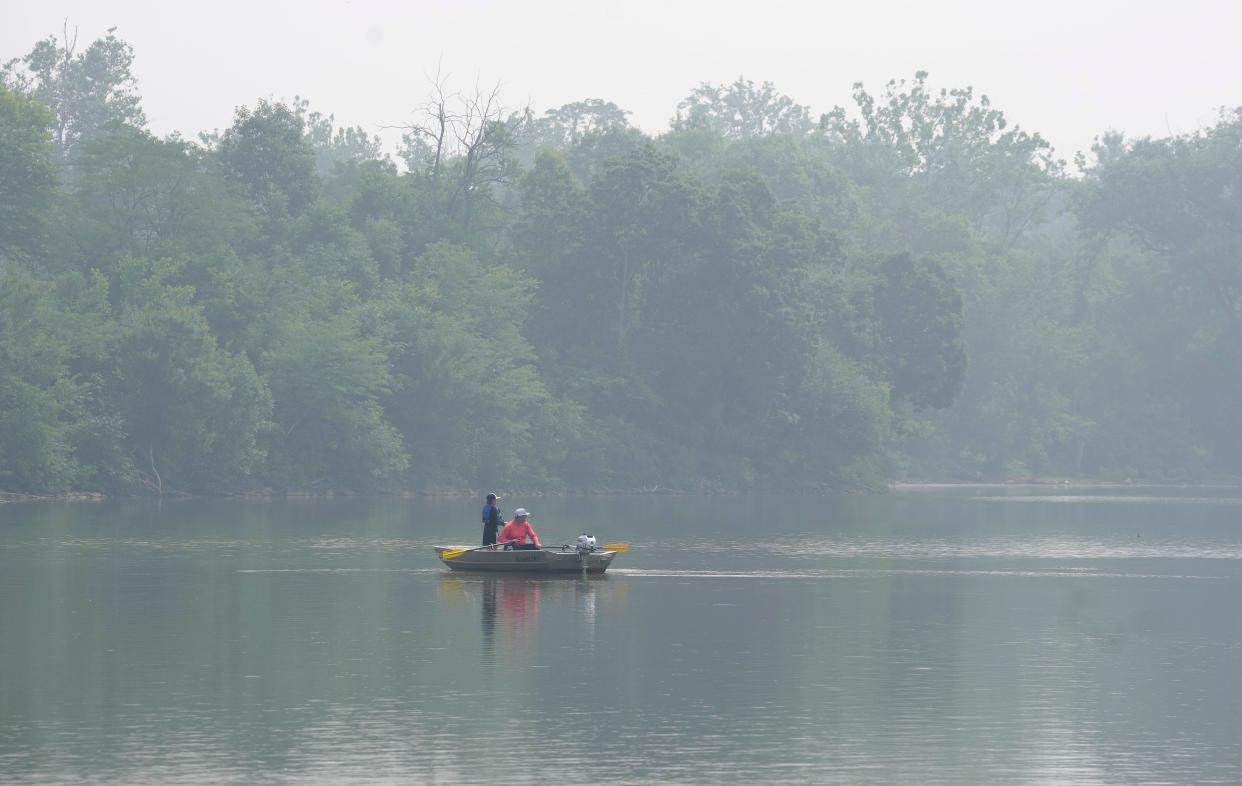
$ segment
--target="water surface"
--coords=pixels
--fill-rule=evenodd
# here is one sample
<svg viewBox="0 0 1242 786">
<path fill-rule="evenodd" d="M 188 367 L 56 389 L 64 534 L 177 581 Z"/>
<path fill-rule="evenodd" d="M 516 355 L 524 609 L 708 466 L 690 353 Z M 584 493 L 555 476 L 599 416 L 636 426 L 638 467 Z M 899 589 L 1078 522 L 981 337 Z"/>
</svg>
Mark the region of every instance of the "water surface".
<svg viewBox="0 0 1242 786">
<path fill-rule="evenodd" d="M 1041 489 L 1012 491 L 935 489 L 880 497 L 531 498 L 504 501 L 530 508 L 544 542 L 566 542 L 582 530 L 633 546 L 605 577 L 548 579 L 450 574 L 433 558 L 432 544 L 475 544 L 479 504 L 469 500 L 355 500 L 7 505 L 0 508 L 0 782 L 16 784 L 635 783 L 1242 783 L 1242 493 L 1235 489 Z"/>
</svg>

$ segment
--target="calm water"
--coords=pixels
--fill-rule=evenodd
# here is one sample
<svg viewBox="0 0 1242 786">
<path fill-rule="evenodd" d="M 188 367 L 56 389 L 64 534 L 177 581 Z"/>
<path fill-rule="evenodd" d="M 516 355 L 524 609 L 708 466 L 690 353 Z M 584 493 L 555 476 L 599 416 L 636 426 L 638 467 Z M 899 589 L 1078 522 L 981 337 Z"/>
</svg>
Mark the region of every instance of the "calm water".
<svg viewBox="0 0 1242 786">
<path fill-rule="evenodd" d="M 471 500 L 127 503 L 0 506 L 0 781 L 6 784 L 769 783 L 1242 783 L 1242 490 L 1044 490 L 1023 497 L 983 489 L 867 498 L 509 498 L 504 507 L 527 506 L 544 541 L 562 543 L 582 530 L 633 546 L 604 578 L 537 579 L 449 574 L 433 557 L 432 543 L 476 543 L 479 504 Z"/>
</svg>

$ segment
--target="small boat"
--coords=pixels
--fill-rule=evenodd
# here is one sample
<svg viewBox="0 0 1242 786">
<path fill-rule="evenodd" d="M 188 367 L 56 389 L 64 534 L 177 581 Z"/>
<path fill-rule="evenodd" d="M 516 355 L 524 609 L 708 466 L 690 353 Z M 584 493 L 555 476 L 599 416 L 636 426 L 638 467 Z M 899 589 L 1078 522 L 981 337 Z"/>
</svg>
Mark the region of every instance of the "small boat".
<svg viewBox="0 0 1242 786">
<path fill-rule="evenodd" d="M 463 547 L 435 546 L 437 555 L 445 565 L 454 570 L 523 572 L 534 573 L 604 573 L 619 550 L 600 549 L 583 553 L 573 546 L 566 545 L 532 550 L 468 549 Z M 456 553 L 450 558 L 445 558 L 445 552 Z"/>
</svg>

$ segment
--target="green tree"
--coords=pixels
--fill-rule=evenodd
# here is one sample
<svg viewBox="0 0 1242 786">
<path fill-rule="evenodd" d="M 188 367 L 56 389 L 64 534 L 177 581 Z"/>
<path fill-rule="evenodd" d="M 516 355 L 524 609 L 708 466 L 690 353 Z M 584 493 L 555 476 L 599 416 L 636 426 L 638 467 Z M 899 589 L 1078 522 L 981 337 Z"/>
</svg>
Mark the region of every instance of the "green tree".
<svg viewBox="0 0 1242 786">
<path fill-rule="evenodd" d="M 676 160 L 649 145 L 608 163 L 588 189 L 589 212 L 586 216 L 580 255 L 567 275 L 569 288 L 559 306 L 564 308 L 575 341 L 589 352 L 610 360 L 612 369 L 626 368 L 631 335 L 641 311 L 647 281 L 692 249 L 702 197 L 696 186 L 679 175 Z"/>
<path fill-rule="evenodd" d="M 129 455 L 143 483 L 153 492 L 227 490 L 249 483 L 264 458 L 258 439 L 268 427 L 273 402 L 267 386 L 244 356 L 220 349 L 190 287 L 169 285 L 177 270 L 166 263 L 131 257 L 123 261 L 118 284 L 120 307 L 110 392 L 124 420 Z"/>
<path fill-rule="evenodd" d="M 548 110 L 540 119 L 532 123 L 528 135 L 533 137 L 536 145 L 564 149 L 579 145 L 588 135 L 604 133 L 616 129 L 625 129 L 629 127 L 628 117 L 630 113 L 613 103 L 599 99 L 585 99 Z"/>
<path fill-rule="evenodd" d="M 741 140 L 764 135 L 801 136 L 810 132 L 816 127 L 807 107 L 797 104 L 788 96 L 778 93 L 772 83 L 766 81 L 757 87 L 753 82 L 740 77 L 730 85 L 699 84 L 678 106 L 677 113 L 671 124 L 674 131 L 709 131 L 727 140 Z"/>
<path fill-rule="evenodd" d="M 146 122 L 131 69 L 134 57 L 132 46 L 115 36 L 115 28 L 110 28 L 105 36 L 93 42 L 78 54 L 76 29 L 71 40 L 66 27 L 64 39 L 59 42 L 53 37 L 42 40 L 25 56 L 6 62 L 0 70 L 0 80 L 12 88 L 28 95 L 51 109 L 55 117 L 52 134 L 55 151 L 63 159 L 72 158 L 80 142 L 92 138 L 102 129 L 115 122 L 140 127 Z"/>
<path fill-rule="evenodd" d="M 891 476 L 891 452 L 896 435 L 887 386 L 862 363 L 850 359 L 836 349 L 831 341 L 821 338 L 809 356 L 807 372 L 790 394 L 792 410 L 797 416 L 788 419 L 776 443 L 790 478 L 813 482 L 837 489 L 878 488 Z"/>
<path fill-rule="evenodd" d="M 222 134 L 216 147 L 216 152 L 228 177 L 242 185 L 262 212 L 273 219 L 303 212 L 317 198 L 319 183 L 315 171 L 315 154 L 305 135 L 305 121 L 286 105 L 260 100 L 254 110 L 242 106 L 236 110 L 233 125 Z"/>
<path fill-rule="evenodd" d="M 716 191 L 701 204 L 695 238 L 678 258 L 652 272 L 637 329 L 637 370 L 662 400 L 669 415 L 669 429 L 681 424 L 694 424 L 693 441 L 712 452 L 734 451 L 736 445 L 766 446 L 770 443 L 772 423 L 788 417 L 785 395 L 801 379 L 810 345 L 809 323 L 799 321 L 795 292 L 804 266 L 815 262 L 815 240 L 795 218 L 781 211 L 762 179 L 752 173 L 736 172 L 727 176 Z"/>
<path fill-rule="evenodd" d="M 118 262 L 130 256 L 165 260 L 171 285 L 192 287 L 194 303 L 201 306 L 216 338 L 224 344 L 233 343 L 259 306 L 254 302 L 262 287 L 255 279 L 263 273 L 259 265 L 247 261 L 256 236 L 255 210 L 239 189 L 228 183 L 212 155 L 177 138 L 159 140 L 142 130 L 115 124 L 81 147 L 70 188 L 72 209 L 64 222 L 64 236 L 71 241 L 64 254 L 70 268 L 82 271 L 99 270 L 109 278 L 117 294 Z"/>
<path fill-rule="evenodd" d="M 382 140 L 376 135 L 369 134 L 360 126 L 338 127 L 334 116 L 311 110 L 309 100 L 299 97 L 294 100 L 293 111 L 303 121 L 306 139 L 314 154 L 316 171 L 321 178 L 334 174 L 338 166 L 356 165 L 363 162 L 381 160 L 386 158 L 382 151 Z"/>
<path fill-rule="evenodd" d="M 438 482 L 456 487 L 494 483 L 544 484 L 556 481 L 571 459 L 569 449 L 580 414 L 572 404 L 552 397 L 541 378 L 533 349 L 522 332 L 534 294 L 531 279 L 505 266 L 485 266 L 470 249 L 443 243 L 431 245 L 416 261 L 407 280 L 390 287 L 374 305 L 377 323 L 386 327 L 396 348 L 392 367 L 401 384 L 385 405 L 410 444 L 414 480 L 421 485 Z"/>
<path fill-rule="evenodd" d="M 1231 111 L 1205 131 L 1166 139 L 1140 139 L 1128 144 L 1118 136 L 1105 137 L 1095 149 L 1095 160 L 1086 168 L 1077 206 L 1083 225 L 1094 246 L 1107 249 L 1098 258 L 1111 259 L 1111 272 L 1126 284 L 1122 296 L 1114 300 L 1108 333 L 1125 352 L 1141 358 L 1133 378 L 1135 389 L 1148 392 L 1146 398 L 1127 396 L 1120 399 L 1132 423 L 1142 418 L 1164 436 L 1147 444 L 1183 445 L 1185 432 L 1194 433 L 1193 446 L 1179 457 L 1163 456 L 1159 464 L 1188 466 L 1202 461 L 1206 467 L 1242 472 L 1242 460 L 1235 447 L 1242 436 L 1242 418 L 1235 404 L 1242 392 L 1242 208 L 1242 111 Z M 1162 411 L 1152 413 L 1152 401 L 1163 402 Z"/>
<path fill-rule="evenodd" d="M 1048 182 L 1064 169 L 1046 140 L 1009 123 L 1003 112 L 993 107 L 986 95 L 976 99 L 971 87 L 933 91 L 927 84 L 927 73 L 919 71 L 912 82 L 890 80 L 881 96 L 873 96 L 859 83 L 854 85 L 855 119 L 840 106 L 820 117 L 819 134 L 837 150 L 837 165 L 858 184 L 874 194 L 867 207 L 874 213 L 872 241 L 888 243 L 885 251 L 917 250 L 924 253 L 948 250 L 945 235 L 977 231 L 1006 248 L 1040 221 L 1053 193 Z M 950 241 L 960 250 L 962 240 Z"/>
<path fill-rule="evenodd" d="M 229 187 L 215 163 L 201 149 L 174 137 L 163 141 L 142 130 L 115 124 L 81 146 L 72 188 L 77 204 L 75 219 L 81 236 L 77 244 L 86 263 L 106 267 L 106 260 L 125 254 L 152 256 L 188 256 L 217 254 L 230 245 L 243 243 L 254 232 L 248 208 Z"/>
<path fill-rule="evenodd" d="M 130 461 L 149 490 L 162 494 L 168 491 L 209 492 L 245 488 L 264 456 L 256 441 L 266 424 L 272 401 L 266 387 L 245 358 L 218 350 L 199 311 L 183 303 L 178 307 L 167 305 L 145 309 L 129 309 L 130 316 L 122 322 L 117 349 L 118 404 L 130 441 Z"/>
<path fill-rule="evenodd" d="M 419 221 L 413 181 L 398 174 L 394 165 L 387 161 L 370 161 L 361 164 L 335 179 L 336 184 L 346 189 L 342 194 L 351 227 L 364 237 L 380 277 L 392 279 L 408 271 L 412 259 L 423 250 L 433 234 Z"/>
<path fill-rule="evenodd" d="M 389 365 L 389 348 L 382 337 L 365 332 L 355 298 L 335 292 L 337 285 L 328 284 L 300 309 L 281 318 L 260 365 L 273 393 L 275 423 L 267 441 L 271 458 L 268 474 L 272 483 L 282 489 L 340 489 L 360 491 L 391 489 L 409 465 L 400 434 L 386 419 L 379 400 L 393 389 Z"/>
<path fill-rule="evenodd" d="M 52 491 L 73 486 L 85 473 L 73 454 L 72 420 L 81 389 L 68 372 L 73 346 L 61 326 L 64 318 L 48 286 L 33 279 L 29 274 L 0 265 L 0 487 L 22 491 Z"/>
<path fill-rule="evenodd" d="M 544 282 L 545 287 L 554 287 L 560 277 L 568 272 L 563 268 L 578 249 L 583 224 L 586 199 L 585 189 L 571 170 L 563 154 L 551 148 L 544 148 L 537 155 L 532 166 L 519 183 L 520 202 L 516 217 L 510 230 L 510 238 L 518 264 Z"/>
<path fill-rule="evenodd" d="M 894 401 L 905 401 L 917 408 L 930 407 L 941 408 L 948 407 L 961 388 L 966 370 L 966 353 L 962 338 L 963 306 L 960 294 L 942 267 L 933 260 L 902 254 L 889 257 L 880 264 L 874 288 L 869 293 L 871 301 L 864 310 L 875 320 L 874 347 L 875 357 L 892 389 Z"/>
<path fill-rule="evenodd" d="M 518 147 L 513 155 L 526 166 L 531 166 L 545 147 L 558 152 L 578 179 L 584 182 L 592 181 L 606 160 L 624 155 L 647 140 L 643 133 L 629 125 L 628 117 L 630 113 L 613 103 L 597 99 L 586 99 L 548 110 L 539 118 L 530 118 L 519 124 L 512 124 L 517 132 Z"/>
<path fill-rule="evenodd" d="M 54 198 L 56 182 L 50 140 L 50 131 L 55 119 L 46 108 L 0 84 L 0 266 L 7 257 L 31 258 L 42 250 L 48 214 Z"/>
<path fill-rule="evenodd" d="M 1141 139 L 1126 145 L 1119 136 L 1106 137 L 1095 149 L 1096 161 L 1086 171 L 1088 188 L 1082 190 L 1081 213 L 1091 229 L 1100 232 L 1124 232 L 1169 261 L 1166 282 L 1195 301 L 1190 306 L 1208 312 L 1225 325 L 1232 342 L 1242 337 L 1242 220 L 1242 109 L 1225 114 L 1215 126 L 1201 133 L 1161 140 Z"/>
</svg>

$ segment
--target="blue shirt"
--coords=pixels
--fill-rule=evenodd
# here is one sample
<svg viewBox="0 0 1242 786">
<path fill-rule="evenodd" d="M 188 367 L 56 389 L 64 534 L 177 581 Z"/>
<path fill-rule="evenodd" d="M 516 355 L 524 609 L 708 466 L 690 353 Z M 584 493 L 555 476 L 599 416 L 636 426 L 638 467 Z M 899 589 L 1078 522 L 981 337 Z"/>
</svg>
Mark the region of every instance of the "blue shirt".
<svg viewBox="0 0 1242 786">
<path fill-rule="evenodd" d="M 482 507 L 482 521 L 484 525 L 488 524 L 491 520 L 491 511 L 495 511 L 496 519 L 503 524 L 503 516 L 497 506 L 487 503 Z"/>
</svg>

